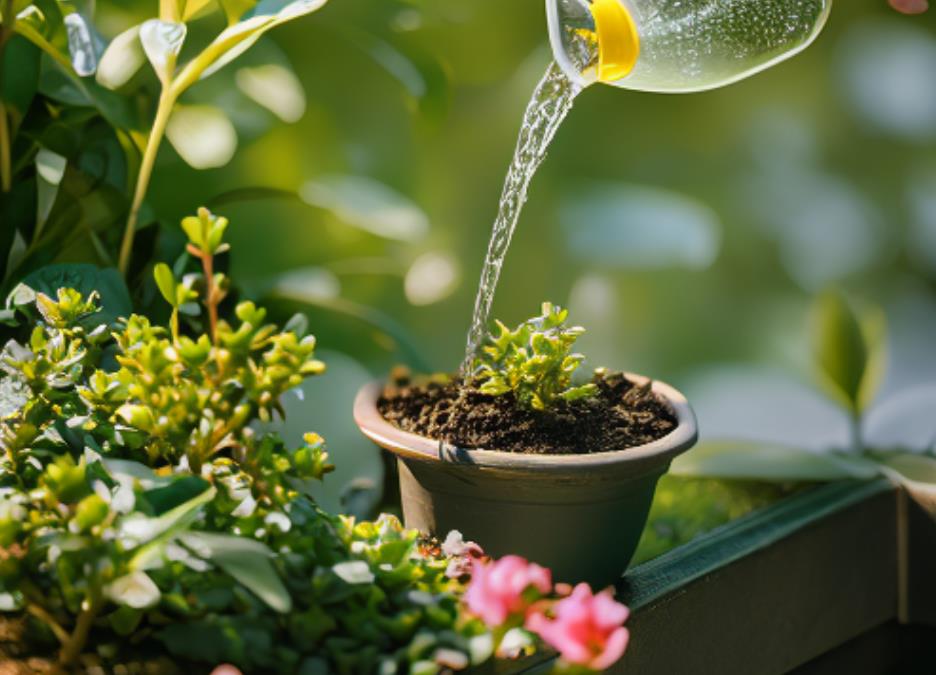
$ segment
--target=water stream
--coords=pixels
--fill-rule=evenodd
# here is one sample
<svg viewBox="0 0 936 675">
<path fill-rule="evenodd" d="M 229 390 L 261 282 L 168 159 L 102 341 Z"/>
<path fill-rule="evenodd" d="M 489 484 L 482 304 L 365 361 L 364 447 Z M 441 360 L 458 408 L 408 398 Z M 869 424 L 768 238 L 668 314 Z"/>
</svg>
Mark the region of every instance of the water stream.
<svg viewBox="0 0 936 675">
<path fill-rule="evenodd" d="M 537 86 L 525 112 L 515 152 L 507 174 L 483 269 L 461 370 L 463 374 L 469 374 L 473 359 L 487 335 L 490 312 L 501 270 L 533 177 L 546 155 L 547 150 L 559 127 L 569 112 L 581 87 L 571 82 L 556 63 L 552 63 Z"/>
</svg>

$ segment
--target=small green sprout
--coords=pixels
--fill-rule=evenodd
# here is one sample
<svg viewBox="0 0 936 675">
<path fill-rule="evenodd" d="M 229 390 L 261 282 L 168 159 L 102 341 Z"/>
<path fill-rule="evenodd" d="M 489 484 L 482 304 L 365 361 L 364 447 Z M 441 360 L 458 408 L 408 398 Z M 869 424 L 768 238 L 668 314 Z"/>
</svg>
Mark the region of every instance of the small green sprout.
<svg viewBox="0 0 936 675">
<path fill-rule="evenodd" d="M 591 383 L 572 387 L 572 376 L 584 359 L 583 355 L 571 352 L 574 343 L 586 330 L 581 327 L 565 327 L 568 311 L 548 303 L 542 303 L 542 315 L 525 321 L 513 330 L 497 320 L 498 334 L 491 334 L 480 356 L 476 358 L 474 373 L 483 380 L 480 389 L 483 393 L 496 396 L 512 392 L 521 406 L 544 411 L 558 400 L 573 401 L 593 396 L 597 391 L 597 386 Z"/>
</svg>

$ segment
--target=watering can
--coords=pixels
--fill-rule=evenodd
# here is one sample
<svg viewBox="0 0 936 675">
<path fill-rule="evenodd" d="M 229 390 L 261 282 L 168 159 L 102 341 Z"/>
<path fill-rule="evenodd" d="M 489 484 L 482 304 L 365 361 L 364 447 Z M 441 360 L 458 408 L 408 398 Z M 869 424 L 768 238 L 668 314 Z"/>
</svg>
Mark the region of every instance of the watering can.
<svg viewBox="0 0 936 675">
<path fill-rule="evenodd" d="M 546 0 L 550 37 L 556 60 L 571 81 L 582 87 L 598 82 L 634 90 L 669 93 L 695 92 L 720 87 L 748 77 L 794 55 L 809 46 L 823 28 L 831 8 L 831 0 Z"/>
</svg>

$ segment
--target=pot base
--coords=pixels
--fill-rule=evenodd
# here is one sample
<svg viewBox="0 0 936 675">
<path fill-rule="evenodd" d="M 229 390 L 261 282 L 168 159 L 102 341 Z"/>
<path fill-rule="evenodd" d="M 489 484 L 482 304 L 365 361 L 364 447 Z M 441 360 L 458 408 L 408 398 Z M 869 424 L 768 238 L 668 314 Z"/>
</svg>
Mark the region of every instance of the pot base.
<svg viewBox="0 0 936 675">
<path fill-rule="evenodd" d="M 459 530 L 466 539 L 477 542 L 487 554 L 496 558 L 513 553 L 551 569 L 556 581 L 571 583 L 586 581 L 597 589 L 617 583 L 632 558 L 647 518 L 657 482 L 663 472 L 645 475 L 617 486 L 613 493 L 596 495 L 594 488 L 585 482 L 567 480 L 551 486 L 540 480 L 535 495 L 518 488 L 517 478 L 498 476 L 478 470 L 440 473 L 435 466 L 398 460 L 405 525 L 443 538 L 452 530 Z"/>
</svg>

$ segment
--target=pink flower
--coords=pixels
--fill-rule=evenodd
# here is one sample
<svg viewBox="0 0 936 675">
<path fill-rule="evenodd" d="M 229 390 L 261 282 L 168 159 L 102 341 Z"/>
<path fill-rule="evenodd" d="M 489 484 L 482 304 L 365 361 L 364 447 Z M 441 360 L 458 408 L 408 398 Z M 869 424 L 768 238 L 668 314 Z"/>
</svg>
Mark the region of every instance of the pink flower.
<svg viewBox="0 0 936 675">
<path fill-rule="evenodd" d="M 460 531 L 456 530 L 452 530 L 448 534 L 445 540 L 441 545 L 441 549 L 443 554 L 448 557 L 482 557 L 483 551 L 477 543 L 470 541 L 465 541 Z"/>
<path fill-rule="evenodd" d="M 456 530 L 452 530 L 441 545 L 441 552 L 450 560 L 445 573 L 447 577 L 457 579 L 470 575 L 472 571 L 474 558 L 479 558 L 484 555 L 483 551 L 477 543 L 470 541 L 465 541 L 462 534 Z"/>
<path fill-rule="evenodd" d="M 242 675 L 241 671 L 235 667 L 231 665 L 227 664 L 223 664 L 216 667 L 211 673 L 211 675 Z"/>
<path fill-rule="evenodd" d="M 587 584 L 582 583 L 577 585 L 569 596 L 556 602 L 551 609 L 552 619 L 541 612 L 530 613 L 526 621 L 526 628 L 538 634 L 544 641 L 557 650 L 567 663 L 583 666 L 596 671 L 603 671 L 615 663 L 624 653 L 629 640 L 629 631 L 622 625 L 630 614 L 628 608 L 614 600 L 609 589 L 595 595 Z"/>
<path fill-rule="evenodd" d="M 479 617 L 490 627 L 497 627 L 503 625 L 509 617 L 524 613 L 533 601 L 540 595 L 548 594 L 551 589 L 551 571 L 517 556 L 510 555 L 488 564 L 473 558 L 472 578 L 465 594 L 465 600 L 470 611 Z M 527 593 L 532 589 L 534 593 Z"/>
</svg>

